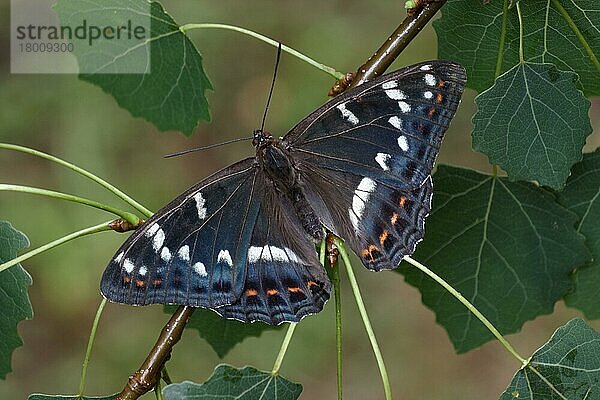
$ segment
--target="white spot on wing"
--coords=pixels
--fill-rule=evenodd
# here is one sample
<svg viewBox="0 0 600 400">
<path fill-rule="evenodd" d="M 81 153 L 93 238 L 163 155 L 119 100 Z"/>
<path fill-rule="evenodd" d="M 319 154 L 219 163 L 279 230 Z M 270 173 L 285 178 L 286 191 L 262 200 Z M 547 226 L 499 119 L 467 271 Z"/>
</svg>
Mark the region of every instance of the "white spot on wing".
<svg viewBox="0 0 600 400">
<path fill-rule="evenodd" d="M 377 155 L 375 158 L 375 159 L 382 169 L 386 171 L 389 170 L 389 166 L 387 165 L 387 161 L 390 159 L 391 155 L 386 153 L 377 153 Z"/>
<path fill-rule="evenodd" d="M 384 82 L 381 86 L 384 90 L 396 88 L 398 85 L 396 81 L 392 80 L 393 81 Z"/>
<path fill-rule="evenodd" d="M 158 252 L 158 251 L 162 246 L 164 242 L 165 238 L 165 235 L 163 230 L 162 229 L 158 229 L 153 239 L 153 246 L 154 250 Z"/>
<path fill-rule="evenodd" d="M 426 91 L 425 93 L 424 91 L 424 96 L 426 99 L 430 99 L 433 98 L 433 93 L 430 91 Z"/>
<path fill-rule="evenodd" d="M 420 67 L 420 70 L 424 71 L 428 71 L 431 70 L 431 65 L 424 65 Z"/>
<path fill-rule="evenodd" d="M 118 263 L 121 261 L 124 255 L 124 252 L 123 251 L 119 253 L 114 259 L 115 262 Z"/>
<path fill-rule="evenodd" d="M 269 261 L 275 261 L 288 262 L 301 263 L 300 258 L 290 249 L 286 247 L 281 248 L 276 246 L 266 245 L 262 247 L 258 246 L 251 246 L 248 251 L 248 263 L 255 263 L 260 260 Z"/>
<path fill-rule="evenodd" d="M 179 250 L 177 254 L 179 258 L 185 261 L 190 261 L 189 246 L 187 245 L 183 245 Z"/>
<path fill-rule="evenodd" d="M 393 116 L 388 119 L 388 122 L 397 129 L 401 130 L 402 128 L 402 120 L 397 116 Z"/>
<path fill-rule="evenodd" d="M 160 227 L 157 223 L 152 224 L 149 229 L 145 232 L 145 236 L 147 237 L 151 237 L 152 236 L 157 232 Z"/>
<path fill-rule="evenodd" d="M 371 193 L 375 190 L 376 186 L 376 182 L 371 179 L 367 177 L 364 177 L 359 184 L 357 188 L 354 193 L 352 204 L 352 208 L 349 212 L 350 218 L 353 225 L 355 229 L 358 229 L 358 221 L 362 216 L 364 211 L 365 205 L 368 201 Z"/>
<path fill-rule="evenodd" d="M 398 89 L 393 89 L 389 90 L 385 90 L 386 95 L 390 98 L 394 100 L 403 100 L 407 98 L 407 97 L 404 92 Z"/>
<path fill-rule="evenodd" d="M 431 74 L 425 74 L 424 79 L 425 83 L 430 86 L 434 86 L 436 84 L 436 80 L 434 76 Z"/>
<path fill-rule="evenodd" d="M 348 120 L 351 124 L 356 125 L 359 121 L 359 120 L 350 110 L 346 109 L 346 107 L 345 103 L 343 103 L 339 105 L 335 108 L 338 108 L 342 114 L 342 116 Z"/>
<path fill-rule="evenodd" d="M 129 274 L 134 270 L 135 266 L 129 259 L 125 259 L 123 265 L 124 270 Z"/>
<path fill-rule="evenodd" d="M 204 264 L 201 262 L 196 262 L 192 267 L 195 272 L 201 276 L 204 277 L 208 275 Z"/>
<path fill-rule="evenodd" d="M 411 106 L 407 103 L 403 101 L 399 101 L 398 104 L 400 108 L 400 110 L 404 113 L 410 112 L 411 110 Z"/>
<path fill-rule="evenodd" d="M 205 206 L 205 200 L 202 195 L 202 193 L 198 192 L 193 197 L 196 203 L 196 206 L 198 214 L 198 218 L 201 220 L 206 218 L 206 215 L 207 209 Z"/>
<path fill-rule="evenodd" d="M 398 144 L 401 149 L 401 150 L 406 151 L 410 148 L 409 147 L 406 136 L 402 135 L 397 138 Z"/>
<path fill-rule="evenodd" d="M 166 262 L 169 262 L 172 257 L 170 250 L 166 247 L 164 247 L 161 252 L 161 259 Z"/>
<path fill-rule="evenodd" d="M 217 257 L 217 262 L 224 262 L 230 266 L 234 265 L 230 254 L 228 250 L 220 250 Z"/>
<path fill-rule="evenodd" d="M 141 276 L 145 276 L 147 272 L 147 268 L 143 266 L 141 267 L 140 267 L 139 271 L 139 275 Z"/>
</svg>

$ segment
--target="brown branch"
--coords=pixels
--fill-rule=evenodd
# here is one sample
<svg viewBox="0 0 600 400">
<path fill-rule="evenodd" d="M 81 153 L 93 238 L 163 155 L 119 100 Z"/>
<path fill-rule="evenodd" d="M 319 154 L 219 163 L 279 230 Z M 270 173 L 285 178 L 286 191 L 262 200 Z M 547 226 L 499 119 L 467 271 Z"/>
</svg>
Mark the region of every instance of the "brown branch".
<svg viewBox="0 0 600 400">
<path fill-rule="evenodd" d="M 121 393 L 117 396 L 117 400 L 135 400 L 145 393 L 153 389 L 160 378 L 164 365 L 170 357 L 173 346 L 179 341 L 189 318 L 195 310 L 195 308 L 186 306 L 179 306 L 168 322 L 163 328 L 156 343 L 139 369 L 133 375 L 129 377 L 128 381 Z"/>
<path fill-rule="evenodd" d="M 357 86 L 380 75 L 382 75 L 392 63 L 422 29 L 433 17 L 447 0 L 426 0 L 424 5 L 419 4 L 419 9 L 410 10 L 407 16 L 396 29 L 373 55 L 359 68 L 355 74 L 348 73 L 330 89 L 329 96 L 335 96 L 348 88 Z"/>
</svg>

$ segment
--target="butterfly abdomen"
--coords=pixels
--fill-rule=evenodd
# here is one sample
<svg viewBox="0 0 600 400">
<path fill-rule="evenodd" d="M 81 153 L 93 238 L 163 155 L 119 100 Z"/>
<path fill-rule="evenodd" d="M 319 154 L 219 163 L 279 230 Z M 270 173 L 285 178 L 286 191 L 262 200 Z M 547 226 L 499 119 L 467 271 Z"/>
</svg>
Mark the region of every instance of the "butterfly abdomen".
<svg viewBox="0 0 600 400">
<path fill-rule="evenodd" d="M 305 231 L 312 237 L 318 240 L 324 239 L 324 235 L 321 221 L 316 214 L 314 210 L 306 198 L 299 184 L 296 184 L 289 189 L 288 195 L 293 205 L 295 213 L 299 218 Z"/>
</svg>

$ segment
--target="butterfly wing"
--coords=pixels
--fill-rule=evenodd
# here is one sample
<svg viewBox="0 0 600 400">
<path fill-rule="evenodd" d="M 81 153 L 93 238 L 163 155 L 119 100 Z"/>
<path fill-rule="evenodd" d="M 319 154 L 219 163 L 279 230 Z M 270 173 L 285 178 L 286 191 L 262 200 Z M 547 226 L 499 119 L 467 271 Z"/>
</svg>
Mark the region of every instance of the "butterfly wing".
<svg viewBox="0 0 600 400">
<path fill-rule="evenodd" d="M 259 170 L 253 158 L 248 158 L 218 172 L 191 188 L 161 209 L 132 234 L 117 252 L 105 271 L 101 283 L 101 292 L 108 299 L 115 302 L 138 305 L 158 303 L 208 307 L 218 307 L 234 302 L 241 294 L 245 281 L 247 246 L 262 199 L 262 192 L 255 191 Z"/>
<path fill-rule="evenodd" d="M 348 91 L 318 109 L 298 124 L 282 141 L 294 158 L 308 192 L 307 196 L 327 226 L 337 234 L 345 238 L 367 268 L 374 270 L 395 268 L 405 255 L 410 255 L 424 233 L 424 220 L 430 209 L 432 188 L 430 176 L 443 136 L 456 110 L 466 82 L 465 71 L 460 65 L 445 61 L 432 61 L 414 65 L 380 77 Z"/>
<path fill-rule="evenodd" d="M 304 230 L 288 197 L 271 189 L 271 183 L 264 182 L 265 193 L 252 234 L 249 247 L 245 274 L 246 278 L 243 293 L 235 303 L 214 310 L 227 318 L 232 318 L 247 322 L 257 320 L 273 324 L 278 324 L 285 321 L 299 321 L 303 316 L 319 312 L 329 297 L 331 289 L 329 280 L 318 259 L 313 240 Z"/>
<path fill-rule="evenodd" d="M 313 243 L 303 230 L 286 197 L 277 193 L 256 164 L 253 158 L 249 158 L 215 174 L 194 186 L 164 207 L 133 233 L 117 252 L 105 271 L 101 283 L 101 292 L 108 299 L 114 302 L 137 305 L 158 304 L 176 304 L 210 308 L 227 317 L 249 322 L 259 320 L 272 324 L 288 321 L 296 322 L 306 315 L 319 312 L 329 296 L 330 285 L 324 270 L 318 260 Z"/>
</svg>

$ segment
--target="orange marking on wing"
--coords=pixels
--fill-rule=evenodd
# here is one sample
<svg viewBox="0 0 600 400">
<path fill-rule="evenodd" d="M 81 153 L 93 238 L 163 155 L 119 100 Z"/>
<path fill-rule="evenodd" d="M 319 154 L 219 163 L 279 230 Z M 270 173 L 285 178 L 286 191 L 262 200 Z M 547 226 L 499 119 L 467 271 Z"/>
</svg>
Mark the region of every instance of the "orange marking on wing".
<svg viewBox="0 0 600 400">
<path fill-rule="evenodd" d="M 274 296 L 272 295 L 277 295 L 279 292 L 275 289 L 269 289 L 266 291 L 267 295 Z"/>
<path fill-rule="evenodd" d="M 428 116 L 431 117 L 435 114 L 436 111 L 434 107 L 431 107 L 428 111 Z"/>
<path fill-rule="evenodd" d="M 303 293 L 303 290 L 301 288 L 297 287 L 288 287 L 288 291 L 292 293 Z"/>
<path fill-rule="evenodd" d="M 127 276 L 123 276 L 123 279 L 124 283 L 130 283 L 131 281 L 131 277 Z"/>
<path fill-rule="evenodd" d="M 162 280 L 157 278 L 152 281 L 152 282 L 154 286 L 157 286 L 161 284 L 162 282 Z"/>
<path fill-rule="evenodd" d="M 368 248 L 362 250 L 362 254 L 366 259 L 368 255 L 369 256 L 368 259 L 369 262 L 373 262 L 377 259 L 373 256 L 373 251 L 375 251 L 379 252 L 379 248 L 375 245 L 374 244 L 370 244 Z"/>
<path fill-rule="evenodd" d="M 244 293 L 244 295 L 248 297 L 249 296 L 257 296 L 258 294 L 258 292 L 254 289 L 247 289 Z"/>
<path fill-rule="evenodd" d="M 438 83 L 438 87 L 441 88 L 443 88 L 445 85 L 445 81 L 441 79 L 440 79 Z"/>
<path fill-rule="evenodd" d="M 444 98 L 442 94 L 438 92 L 436 95 L 436 101 L 437 103 L 441 103 L 442 102 Z"/>
<path fill-rule="evenodd" d="M 400 207 L 404 207 L 407 200 L 407 198 L 403 195 L 400 196 L 399 205 Z"/>
<path fill-rule="evenodd" d="M 311 280 L 310 279 L 307 283 L 309 289 L 310 288 L 315 285 L 317 285 L 317 283 Z"/>
<path fill-rule="evenodd" d="M 399 217 L 397 213 L 394 212 L 390 220 L 391 224 L 394 225 L 395 225 Z"/>
<path fill-rule="evenodd" d="M 135 282 L 135 283 L 137 287 L 141 288 L 145 286 L 145 282 L 139 279 L 138 278 Z"/>
<path fill-rule="evenodd" d="M 381 246 L 384 246 L 385 241 L 387 240 L 388 236 L 389 235 L 388 230 L 384 230 L 382 234 L 379 237 L 379 241 Z"/>
</svg>

